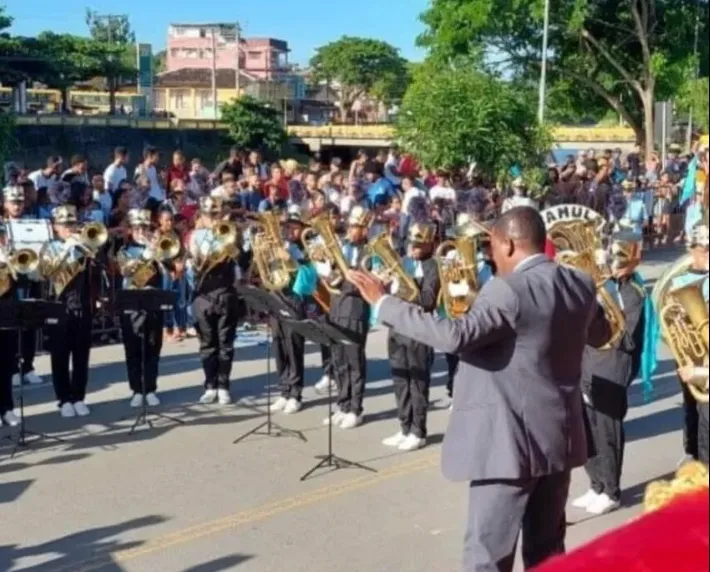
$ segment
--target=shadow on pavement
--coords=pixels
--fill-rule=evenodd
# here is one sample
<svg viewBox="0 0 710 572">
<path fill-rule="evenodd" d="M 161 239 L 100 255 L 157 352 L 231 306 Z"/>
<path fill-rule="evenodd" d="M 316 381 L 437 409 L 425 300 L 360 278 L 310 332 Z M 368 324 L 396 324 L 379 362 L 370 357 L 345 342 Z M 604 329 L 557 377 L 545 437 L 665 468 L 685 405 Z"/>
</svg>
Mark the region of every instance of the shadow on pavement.
<svg viewBox="0 0 710 572">
<path fill-rule="evenodd" d="M 154 515 L 134 519 L 119 524 L 100 527 L 67 535 L 63 537 L 40 544 L 27 546 L 9 545 L 0 546 L 0 563 L 4 571 L 14 567 L 25 572 L 74 572 L 85 567 L 110 572 L 123 572 L 123 568 L 114 560 L 113 553 L 130 549 L 143 545 L 146 541 L 124 541 L 114 538 L 126 532 L 163 523 L 168 519 L 162 516 Z M 22 559 L 30 560 L 26 564 L 18 562 Z M 41 562 L 33 565 L 32 560 Z M 215 568 L 210 570 L 220 570 Z"/>
<path fill-rule="evenodd" d="M 220 558 L 185 569 L 183 572 L 219 572 L 229 570 L 238 565 L 253 558 L 254 557 L 250 555 L 236 554 Z"/>
<path fill-rule="evenodd" d="M 635 418 L 625 422 L 626 442 L 630 442 L 647 439 L 657 436 L 673 432 L 681 429 L 683 425 L 683 421 L 682 414 L 679 408 L 672 408 L 653 413 L 642 417 Z"/>
</svg>

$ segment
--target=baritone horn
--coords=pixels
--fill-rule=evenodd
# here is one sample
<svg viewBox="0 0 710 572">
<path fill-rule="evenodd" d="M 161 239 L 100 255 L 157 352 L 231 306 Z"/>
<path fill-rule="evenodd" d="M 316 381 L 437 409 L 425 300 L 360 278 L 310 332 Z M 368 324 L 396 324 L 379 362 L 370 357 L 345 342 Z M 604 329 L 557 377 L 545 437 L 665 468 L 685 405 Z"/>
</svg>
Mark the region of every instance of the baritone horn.
<svg viewBox="0 0 710 572">
<path fill-rule="evenodd" d="M 256 229 L 252 245 L 253 260 L 262 284 L 270 291 L 281 291 L 289 285 L 293 276 L 298 270 L 297 264 L 288 254 L 281 239 L 280 218 L 278 213 L 272 211 L 250 215 Z"/>
<path fill-rule="evenodd" d="M 157 261 L 168 262 L 176 258 L 181 253 L 181 244 L 179 239 L 175 233 L 170 232 L 168 233 L 163 233 L 158 235 L 155 246 L 154 257 Z"/>
<path fill-rule="evenodd" d="M 102 223 L 96 222 L 91 222 L 82 226 L 79 238 L 80 244 L 87 250 L 95 254 L 108 240 L 108 230 Z"/>
<path fill-rule="evenodd" d="M 384 283 L 397 283 L 396 296 L 408 302 L 414 302 L 419 296 L 420 291 L 415 281 L 405 270 L 399 256 L 393 247 L 389 234 L 385 232 L 377 236 L 368 243 L 365 254 L 360 265 L 363 271 L 370 272 Z M 368 267 L 376 258 L 378 263 L 369 271 Z"/>
<path fill-rule="evenodd" d="M 301 240 L 310 260 L 316 263 L 326 263 L 330 265 L 330 275 L 320 277 L 323 284 L 330 293 L 336 295 L 341 293 L 341 286 L 349 269 L 349 266 L 343 255 L 340 243 L 330 222 L 330 216 L 328 212 L 315 216 L 310 222 L 308 227 L 302 232 Z"/>
<path fill-rule="evenodd" d="M 444 241 L 438 246 L 434 256 L 437 264 L 441 285 L 438 303 L 443 305 L 447 315 L 453 318 L 458 318 L 466 314 L 473 303 L 480 288 L 480 282 L 478 277 L 477 256 L 478 241 L 475 237 L 462 236 L 451 240 Z"/>
<path fill-rule="evenodd" d="M 709 341 L 708 318 L 708 307 L 702 292 L 704 277 L 698 280 L 669 290 L 659 314 L 663 336 L 679 366 L 707 367 L 708 362 Z M 709 381 L 706 377 L 698 383 L 688 383 L 687 387 L 698 402 L 709 403 Z"/>
<path fill-rule="evenodd" d="M 38 269 L 40 261 L 39 256 L 35 251 L 29 248 L 25 248 L 11 252 L 7 265 L 12 273 L 16 275 L 27 275 L 33 273 Z"/>
</svg>

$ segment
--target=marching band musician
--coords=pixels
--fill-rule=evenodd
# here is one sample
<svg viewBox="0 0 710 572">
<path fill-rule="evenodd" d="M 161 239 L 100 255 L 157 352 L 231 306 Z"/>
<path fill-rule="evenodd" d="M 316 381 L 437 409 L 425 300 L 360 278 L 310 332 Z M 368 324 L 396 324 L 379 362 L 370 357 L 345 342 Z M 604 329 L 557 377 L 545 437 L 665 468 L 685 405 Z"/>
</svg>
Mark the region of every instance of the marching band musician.
<svg viewBox="0 0 710 572">
<path fill-rule="evenodd" d="M 22 331 L 23 372 L 16 372 L 13 376 L 13 385 L 18 386 L 23 381 L 30 384 L 39 384 L 43 382 L 42 378 L 36 374 L 34 367 L 34 359 L 36 351 L 37 335 L 37 330 L 33 328 Z M 3 198 L 6 223 L 15 220 L 30 219 L 35 218 L 25 213 L 24 214 L 25 196 L 22 186 L 8 186 L 3 191 Z M 20 275 L 17 282 L 16 295 L 19 299 L 36 299 L 41 297 L 41 286 L 34 276 Z"/>
<path fill-rule="evenodd" d="M 57 300 L 63 304 L 68 317 L 60 324 L 48 326 L 47 331 L 54 388 L 61 417 L 87 416 L 90 412 L 84 401 L 88 382 L 92 319 L 88 263 L 85 250 L 80 249 L 76 234 L 78 221 L 76 207 L 68 205 L 56 207 L 52 214 L 55 238 L 47 244 L 41 255 L 42 263 L 40 267 L 44 279 L 50 282 Z"/>
<path fill-rule="evenodd" d="M 426 419 L 429 402 L 429 392 L 431 381 L 431 370 L 434 354 L 432 348 L 390 330 L 388 340 L 388 350 L 400 425 L 400 432 L 383 440 L 383 444 L 404 451 L 411 451 L 421 448 L 426 445 L 427 431 Z M 432 311 L 436 309 L 440 285 L 438 270 L 433 254 L 437 228 L 431 217 L 425 197 L 413 197 L 408 206 L 409 223 L 408 234 L 408 254 L 402 261 L 405 270 L 415 281 L 419 290 L 419 297 L 415 302 L 426 311 Z M 396 279 L 390 289 L 392 294 L 396 295 L 397 286 Z"/>
<path fill-rule="evenodd" d="M 234 343 L 237 325 L 240 314 L 240 301 L 234 288 L 238 269 L 235 257 L 227 256 L 195 279 L 195 288 L 193 292 L 193 310 L 199 342 L 199 350 L 205 377 L 203 394 L 198 401 L 203 404 L 229 404 L 232 400 L 230 391 L 230 378 L 234 353 Z M 194 261 L 205 254 L 204 249 L 208 250 L 216 245 L 214 228 L 223 221 L 225 214 L 222 201 L 218 198 L 208 197 L 201 197 L 200 202 L 201 227 L 194 230 L 191 236 L 188 250 Z M 246 271 L 244 267 L 244 250 L 239 252 L 241 270 Z M 196 271 L 193 263 L 191 271 Z"/>
<path fill-rule="evenodd" d="M 332 296 L 327 319 L 334 325 L 349 331 L 357 341 L 353 344 L 333 346 L 331 354 L 332 366 L 338 389 L 338 409 L 331 417 L 324 420 L 324 425 L 333 424 L 343 429 L 351 429 L 363 424 L 363 402 L 366 379 L 366 362 L 365 345 L 369 329 L 370 313 L 369 305 L 364 301 L 356 287 L 346 281 L 341 285 L 341 292 Z M 359 269 L 365 253 L 370 225 L 373 213 L 369 208 L 358 205 L 351 210 L 347 219 L 346 237 L 342 244 L 343 255 L 351 269 Z"/>
<path fill-rule="evenodd" d="M 163 340 L 163 311 L 139 311 L 124 310 L 120 318 L 123 344 L 125 351 L 129 386 L 133 394 L 130 403 L 131 407 L 141 407 L 144 400 L 151 407 L 159 405 L 160 401 L 156 394 L 157 388 L 158 370 Z M 128 211 L 127 219 L 129 228 L 128 238 L 117 255 L 125 289 L 142 288 L 163 288 L 165 268 L 154 259 L 154 236 L 151 232 L 151 214 L 149 210 L 135 208 Z M 138 275 L 146 272 L 148 279 Z M 126 260 L 122 267 L 121 260 Z"/>
<path fill-rule="evenodd" d="M 584 466 L 590 481 L 590 488 L 585 494 L 573 501 L 573 506 L 584 509 L 590 514 L 599 515 L 615 510 L 620 504 L 620 484 L 625 444 L 624 419 L 628 410 L 628 388 L 639 372 L 645 344 L 645 326 L 647 321 L 648 299 L 643 280 L 635 270 L 641 260 L 642 234 L 631 231 L 621 231 L 611 236 L 612 252 L 607 254 L 611 259 L 611 275 L 605 286 L 624 313 L 625 319 L 625 330 L 619 341 L 609 348 L 597 349 L 590 346 L 585 347 L 582 363 L 582 393 L 593 453 Z"/>
<path fill-rule="evenodd" d="M 453 226 L 447 230 L 455 236 L 460 237 L 464 236 L 478 240 L 479 249 L 476 254 L 477 275 L 480 288 L 493 277 L 494 273 L 492 262 L 484 253 L 482 243 L 485 236 L 480 226 L 474 223 L 482 224 L 485 207 L 485 201 L 478 191 L 473 190 L 459 192 L 457 196 L 455 220 Z M 447 365 L 447 382 L 446 386 L 449 399 L 453 399 L 454 379 L 458 368 L 459 356 L 454 354 L 445 354 Z M 452 257 L 457 256 L 456 250 L 452 250 L 447 256 Z M 441 312 L 445 313 L 445 309 L 441 308 Z"/>
<path fill-rule="evenodd" d="M 273 412 L 282 411 L 286 414 L 294 414 L 302 408 L 301 400 L 304 381 L 304 365 L 305 339 L 300 335 L 287 329 L 280 320 L 272 318 L 272 332 L 275 343 L 277 368 L 279 375 L 279 387 L 281 395 L 270 407 Z M 318 278 L 314 268 L 309 263 L 301 239 L 301 233 L 305 226 L 300 206 L 294 204 L 288 208 L 284 225 L 286 236 L 284 258 L 292 260 L 298 264 L 298 268 L 288 287 L 280 292 L 272 292 L 279 300 L 287 305 L 299 320 L 306 318 L 306 300 L 316 289 Z"/>
<path fill-rule="evenodd" d="M 679 377 L 685 383 L 681 384 L 683 399 L 685 421 L 684 428 L 684 444 L 687 457 L 698 460 L 706 464 L 710 463 L 710 416 L 708 403 L 698 403 L 685 384 L 692 382 L 696 378 L 708 378 L 708 368 L 695 368 L 688 366 L 679 368 Z M 709 251 L 710 239 L 708 225 L 702 222 L 698 222 L 693 227 L 687 238 L 692 258 L 691 266 L 686 273 L 675 278 L 673 282 L 673 287 L 679 287 L 697 280 L 703 280 L 702 291 L 707 305 L 709 297 L 709 272 L 710 268 Z"/>
<path fill-rule="evenodd" d="M 0 329 L 0 344 L 4 357 L 0 361 L 0 427 L 3 424 L 14 427 L 21 422 L 14 411 L 12 384 L 13 376 L 16 370 L 17 336 L 15 331 L 8 329 Z M 0 300 L 12 300 L 16 298 L 17 284 L 8 265 L 9 260 L 5 225 L 0 220 Z"/>
</svg>

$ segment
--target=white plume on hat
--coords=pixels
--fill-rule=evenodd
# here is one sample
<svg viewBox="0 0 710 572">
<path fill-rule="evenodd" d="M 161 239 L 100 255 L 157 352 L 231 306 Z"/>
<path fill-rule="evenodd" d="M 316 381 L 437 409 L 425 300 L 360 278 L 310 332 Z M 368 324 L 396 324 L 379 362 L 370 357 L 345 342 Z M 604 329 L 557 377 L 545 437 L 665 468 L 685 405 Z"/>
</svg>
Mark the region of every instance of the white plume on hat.
<svg viewBox="0 0 710 572">
<path fill-rule="evenodd" d="M 698 246 L 707 248 L 710 243 L 710 233 L 707 225 L 702 222 L 698 222 L 693 227 L 688 236 L 688 243 L 690 247 Z"/>
</svg>

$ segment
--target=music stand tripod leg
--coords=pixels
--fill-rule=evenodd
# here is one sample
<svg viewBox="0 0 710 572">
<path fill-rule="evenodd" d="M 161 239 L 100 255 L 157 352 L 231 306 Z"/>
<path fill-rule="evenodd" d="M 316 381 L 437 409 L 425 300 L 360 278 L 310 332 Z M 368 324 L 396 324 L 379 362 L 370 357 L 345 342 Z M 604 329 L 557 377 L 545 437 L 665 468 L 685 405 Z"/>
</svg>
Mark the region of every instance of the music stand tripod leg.
<svg viewBox="0 0 710 572">
<path fill-rule="evenodd" d="M 304 434 L 300 431 L 285 428 L 272 421 L 271 402 L 271 386 L 272 380 L 271 359 L 272 347 L 271 345 L 273 337 L 271 327 L 269 327 L 269 333 L 267 339 L 267 379 L 266 383 L 267 395 L 267 402 L 266 407 L 267 420 L 243 434 L 233 441 L 233 444 L 237 444 L 250 436 L 254 435 L 274 437 L 291 437 L 296 438 L 304 442 L 308 442 Z M 266 431 L 261 430 L 266 426 Z"/>
</svg>

